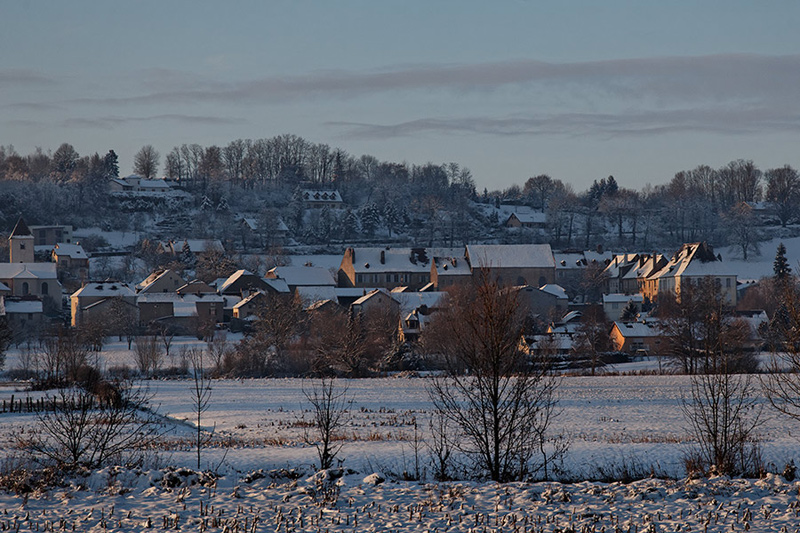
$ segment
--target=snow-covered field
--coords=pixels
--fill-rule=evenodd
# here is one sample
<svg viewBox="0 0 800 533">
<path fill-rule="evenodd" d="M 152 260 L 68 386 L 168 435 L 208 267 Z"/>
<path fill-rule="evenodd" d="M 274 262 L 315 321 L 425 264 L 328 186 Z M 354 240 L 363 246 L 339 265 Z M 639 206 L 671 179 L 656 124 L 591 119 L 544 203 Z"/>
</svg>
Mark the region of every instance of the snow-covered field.
<svg viewBox="0 0 800 533">
<path fill-rule="evenodd" d="M 625 472 L 671 476 L 679 480 L 648 479 L 628 484 L 594 482 L 497 484 L 465 482 L 444 483 L 401 481 L 402 472 L 414 472 L 416 447 L 423 475 L 429 470 L 425 443 L 415 447 L 414 424 L 424 440 L 431 408 L 425 378 L 403 377 L 343 381 L 353 402 L 341 457 L 346 472 L 329 486 L 314 478 L 315 449 L 303 443 L 304 420 L 310 413 L 302 390 L 311 383 L 298 379 L 214 380 L 209 410 L 202 415 L 202 427 L 215 432 L 214 445 L 202 451 L 201 470 L 214 471 L 221 476 L 205 485 L 189 470 L 165 475 L 165 467 L 193 468 L 197 459 L 191 445 L 193 406 L 187 380 L 159 380 L 146 383 L 164 420 L 164 449 L 151 457 L 142 471 L 103 470 L 82 481 L 85 490 L 73 485 L 26 498 L 0 494 L 0 529 L 88 531 L 158 529 L 253 531 L 569 531 L 653 531 L 729 531 L 749 528 L 755 531 L 795 531 L 800 523 L 800 484 L 772 475 L 762 480 L 686 480 L 681 459 L 690 444 L 680 408 L 689 382 L 686 376 L 638 376 L 564 377 L 560 389 L 560 412 L 553 430 L 566 436 L 571 444 L 562 468 L 570 480 L 604 477 Z M 800 423 L 772 415 L 761 428 L 764 454 L 772 470 L 780 472 L 790 459 L 800 464 Z M 14 437 L 34 421 L 34 415 L 0 414 L 0 446 L 6 455 L 14 453 Z M 129 355 L 122 344 L 109 345 L 106 365 L 121 365 Z M 9 384 L 0 389 L 0 399 L 26 396 L 17 385 Z M 375 485 L 377 471 L 387 481 Z M 175 346 L 194 342 L 183 338 Z"/>
</svg>

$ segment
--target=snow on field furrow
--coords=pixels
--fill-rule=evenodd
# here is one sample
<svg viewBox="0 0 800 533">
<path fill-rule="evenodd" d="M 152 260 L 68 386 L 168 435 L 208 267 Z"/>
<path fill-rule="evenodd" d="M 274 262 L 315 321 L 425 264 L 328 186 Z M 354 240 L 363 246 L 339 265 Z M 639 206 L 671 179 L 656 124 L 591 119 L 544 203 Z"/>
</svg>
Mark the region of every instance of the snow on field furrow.
<svg viewBox="0 0 800 533">
<path fill-rule="evenodd" d="M 158 472 L 143 472 L 138 476 L 108 471 L 91 476 L 87 489 L 64 488 L 26 499 L 0 494 L 0 527 L 24 531 L 70 530 L 83 531 L 177 529 L 188 531 L 395 531 L 400 532 L 589 531 L 795 531 L 798 525 L 798 483 L 788 483 L 773 476 L 761 481 L 724 479 L 664 481 L 652 479 L 627 484 L 586 482 L 567 485 L 556 483 L 514 484 L 468 483 L 425 484 L 387 481 L 376 486 L 362 481 L 362 475 L 349 475 L 339 479 L 335 490 L 328 493 L 309 479 L 292 480 L 263 478 L 247 484 L 237 477 L 220 478 L 215 486 L 183 485 L 168 489 L 158 484 Z M 324 493 L 330 496 L 326 503 L 320 501 Z"/>
</svg>

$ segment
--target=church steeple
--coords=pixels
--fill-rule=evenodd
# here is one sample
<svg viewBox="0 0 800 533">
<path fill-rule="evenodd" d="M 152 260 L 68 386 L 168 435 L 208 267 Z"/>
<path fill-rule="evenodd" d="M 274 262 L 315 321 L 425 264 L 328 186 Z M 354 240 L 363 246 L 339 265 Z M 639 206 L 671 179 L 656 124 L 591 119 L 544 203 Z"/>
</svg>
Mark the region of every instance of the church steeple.
<svg viewBox="0 0 800 533">
<path fill-rule="evenodd" d="M 9 238 L 10 263 L 32 263 L 35 261 L 34 256 L 34 237 L 22 217 L 20 217 Z"/>
</svg>

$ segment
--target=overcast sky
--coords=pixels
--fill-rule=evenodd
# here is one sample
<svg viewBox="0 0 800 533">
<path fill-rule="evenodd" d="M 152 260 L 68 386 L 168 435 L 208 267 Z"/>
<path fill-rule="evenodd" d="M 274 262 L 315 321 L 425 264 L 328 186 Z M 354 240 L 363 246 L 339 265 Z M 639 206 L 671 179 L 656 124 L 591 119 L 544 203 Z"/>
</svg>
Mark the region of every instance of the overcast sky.
<svg viewBox="0 0 800 533">
<path fill-rule="evenodd" d="M 667 182 L 676 171 L 704 164 L 717 167 L 737 158 L 752 159 L 763 169 L 789 164 L 800 168 L 800 2 L 794 1 L 523 1 L 256 1 L 250 2 L 148 1 L 126 2 L 69 0 L 25 2 L 0 1 L 0 144 L 12 144 L 23 155 L 38 146 L 52 150 L 69 141 L 82 155 L 114 149 L 119 155 L 122 174 L 130 173 L 134 154 L 143 144 L 153 144 L 163 155 L 180 143 L 225 144 L 236 138 L 260 138 L 289 133 L 342 148 L 355 155 L 369 153 L 381 159 L 414 163 L 457 161 L 472 170 L 479 188 L 500 189 L 544 172 L 584 190 L 593 180 L 613 174 L 624 187 Z"/>
</svg>

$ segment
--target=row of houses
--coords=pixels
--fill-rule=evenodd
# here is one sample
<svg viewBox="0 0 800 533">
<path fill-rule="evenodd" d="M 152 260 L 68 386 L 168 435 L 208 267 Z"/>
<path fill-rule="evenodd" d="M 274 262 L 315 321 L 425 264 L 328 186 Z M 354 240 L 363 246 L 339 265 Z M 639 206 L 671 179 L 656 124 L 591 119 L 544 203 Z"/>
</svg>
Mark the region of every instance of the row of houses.
<svg viewBox="0 0 800 533">
<path fill-rule="evenodd" d="M 500 281 L 508 285 L 541 287 L 550 284 L 557 284 L 565 290 L 571 299 L 575 299 L 577 286 L 586 281 L 587 271 L 593 268 L 603 286 L 597 289 L 604 295 L 627 295 L 640 294 L 643 300 L 654 302 L 664 293 L 679 294 L 682 284 L 692 283 L 709 276 L 716 280 L 728 302 L 735 305 L 737 297 L 737 277 L 706 242 L 684 244 L 671 258 L 657 253 L 633 253 L 615 254 L 603 251 L 553 252 L 548 244 L 484 245 L 469 245 L 459 248 L 401 248 L 379 247 L 347 248 L 338 271 L 338 286 L 343 287 L 379 287 L 389 289 L 404 286 L 414 290 L 440 290 L 472 280 L 482 268 L 489 268 Z"/>
</svg>

